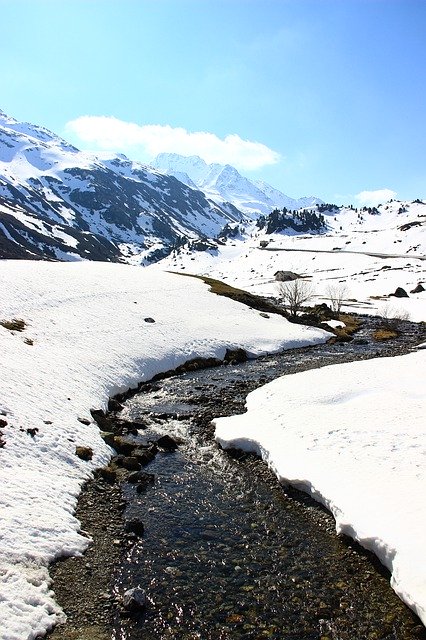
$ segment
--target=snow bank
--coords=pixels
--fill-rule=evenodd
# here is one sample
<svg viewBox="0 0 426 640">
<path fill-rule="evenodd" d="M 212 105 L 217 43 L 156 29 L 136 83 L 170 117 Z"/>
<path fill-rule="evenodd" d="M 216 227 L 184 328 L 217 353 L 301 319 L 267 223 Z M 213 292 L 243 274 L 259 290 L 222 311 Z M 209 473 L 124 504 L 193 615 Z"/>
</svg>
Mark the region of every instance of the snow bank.
<svg viewBox="0 0 426 640">
<path fill-rule="evenodd" d="M 111 450 L 102 442 L 96 424 L 84 425 L 76 418 L 90 418 L 89 409 L 105 407 L 108 397 L 160 372 L 171 369 L 196 356 L 223 358 L 227 348 L 243 347 L 252 355 L 325 341 L 330 335 L 322 331 L 290 324 L 281 317 L 264 318 L 256 311 L 225 298 L 211 294 L 201 281 L 169 274 L 116 264 L 86 263 L 61 263 L 0 261 L 0 320 L 23 319 L 27 325 L 23 332 L 12 332 L 0 325 L 1 372 L 0 383 L 0 416 L 8 425 L 0 428 L 5 445 L 0 451 L 0 639 L 5 640 L 32 639 L 54 625 L 62 615 L 49 588 L 48 563 L 62 554 L 82 554 L 88 543 L 72 513 L 81 484 L 94 468 L 107 462 Z M 75 456 L 75 448 L 80 445 L 92 447 L 95 453 L 92 462 L 84 462 Z M 148 316 L 156 322 L 144 322 Z"/>
<path fill-rule="evenodd" d="M 307 492 L 330 509 L 336 520 L 337 532 L 350 535 L 376 554 L 392 574 L 391 585 L 402 600 L 426 623 L 426 573 L 423 561 L 426 525 L 426 421 L 426 354 L 421 351 L 406 356 L 332 366 L 280 378 L 251 393 L 247 399 L 247 414 L 215 420 L 216 440 L 225 448 L 234 447 L 258 453 L 271 467 L 282 482 L 291 484 Z"/>
</svg>

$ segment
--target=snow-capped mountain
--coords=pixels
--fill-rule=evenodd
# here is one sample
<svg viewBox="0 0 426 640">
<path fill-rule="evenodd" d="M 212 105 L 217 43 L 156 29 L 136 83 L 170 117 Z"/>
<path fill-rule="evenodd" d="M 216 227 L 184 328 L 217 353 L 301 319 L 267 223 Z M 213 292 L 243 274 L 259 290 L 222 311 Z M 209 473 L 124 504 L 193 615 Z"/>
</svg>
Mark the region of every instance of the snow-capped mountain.
<svg viewBox="0 0 426 640">
<path fill-rule="evenodd" d="M 198 156 L 190 156 L 186 157 L 175 153 L 163 153 L 158 155 L 151 165 L 156 169 L 168 175 L 172 175 L 192 188 L 197 188 L 204 192 L 207 197 L 220 204 L 229 202 L 242 211 L 254 218 L 261 214 L 268 214 L 276 207 L 280 208 L 285 207 L 291 210 L 295 210 L 323 202 L 317 197 L 306 197 L 295 199 L 288 196 L 264 182 L 256 180 L 252 181 L 241 175 L 232 165 L 208 164 Z"/>
<path fill-rule="evenodd" d="M 244 215 L 230 204 L 222 206 L 210 200 L 200 191 L 187 186 L 173 176 L 169 176 L 121 155 L 101 158 L 79 150 L 48 130 L 31 124 L 19 122 L 0 111 L 0 237 L 1 257 L 49 257 L 53 259 L 66 259 L 79 258 L 117 260 L 121 258 L 131 261 L 155 260 L 183 241 L 217 236 L 226 223 L 242 221 Z"/>
</svg>

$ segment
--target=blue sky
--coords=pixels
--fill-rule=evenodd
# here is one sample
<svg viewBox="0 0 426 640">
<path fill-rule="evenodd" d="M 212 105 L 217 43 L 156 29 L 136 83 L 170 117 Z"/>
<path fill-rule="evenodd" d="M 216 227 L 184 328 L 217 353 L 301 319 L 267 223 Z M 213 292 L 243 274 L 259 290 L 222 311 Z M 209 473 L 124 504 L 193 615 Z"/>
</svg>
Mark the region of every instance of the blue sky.
<svg viewBox="0 0 426 640">
<path fill-rule="evenodd" d="M 401 199 L 426 198 L 426 0 L 0 0 L 1 30 L 0 49 L 1 95 L 0 108 L 14 117 L 48 127 L 82 148 L 96 150 L 110 147 L 146 162 L 159 150 L 202 154 L 207 161 L 231 162 L 249 177 L 263 179 L 291 196 L 316 195 L 330 202 L 361 202 L 360 193 L 387 189 Z"/>
</svg>

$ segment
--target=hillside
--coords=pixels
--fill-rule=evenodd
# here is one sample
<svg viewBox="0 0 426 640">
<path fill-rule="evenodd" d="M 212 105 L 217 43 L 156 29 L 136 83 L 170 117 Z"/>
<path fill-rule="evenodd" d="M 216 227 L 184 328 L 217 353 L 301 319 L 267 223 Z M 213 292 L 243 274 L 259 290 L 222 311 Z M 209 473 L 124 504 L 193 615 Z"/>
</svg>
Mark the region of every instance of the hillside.
<svg viewBox="0 0 426 640">
<path fill-rule="evenodd" d="M 281 270 L 294 272 L 311 283 L 314 294 L 313 301 L 330 302 L 330 288 L 345 288 L 345 306 L 347 310 L 369 313 L 382 313 L 387 307 L 409 313 L 413 320 L 426 320 L 426 302 L 425 291 L 412 293 L 420 283 L 426 289 L 425 259 L 426 255 L 426 203 L 420 201 L 408 202 L 393 201 L 373 208 L 338 207 L 334 205 L 319 205 L 305 210 L 307 215 L 277 212 L 262 218 L 248 226 L 234 225 L 230 227 L 228 235 L 204 251 L 194 251 L 193 247 L 184 246 L 154 267 L 208 275 L 250 292 L 268 296 L 278 296 L 278 284 L 275 279 L 276 272 Z M 305 231 L 294 228 L 303 220 L 323 221 L 324 225 L 319 229 L 305 227 Z M 403 288 L 409 297 L 403 298 L 388 297 L 399 287 Z"/>
<path fill-rule="evenodd" d="M 46 129 L 17 121 L 0 111 L 0 231 L 0 257 L 43 257 L 53 259 L 86 259 L 111 261 L 124 260 L 139 263 L 158 259 L 183 240 L 216 236 L 226 223 L 243 220 L 241 212 L 231 205 L 221 206 L 210 200 L 200 191 L 189 188 L 178 180 L 120 155 L 101 159 L 91 154 L 82 152 Z"/>
</svg>

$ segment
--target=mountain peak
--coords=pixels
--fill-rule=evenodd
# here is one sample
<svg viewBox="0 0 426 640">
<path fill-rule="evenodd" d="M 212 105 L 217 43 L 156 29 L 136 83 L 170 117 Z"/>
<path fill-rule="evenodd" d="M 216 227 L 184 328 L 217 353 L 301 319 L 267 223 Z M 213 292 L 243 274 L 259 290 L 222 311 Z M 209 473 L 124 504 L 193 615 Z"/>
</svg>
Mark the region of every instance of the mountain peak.
<svg viewBox="0 0 426 640">
<path fill-rule="evenodd" d="M 263 181 L 253 181 L 241 175 L 236 168 L 229 164 L 222 164 L 216 163 L 208 164 L 198 156 L 184 156 L 174 153 L 160 153 L 151 165 L 162 172 L 175 177 L 189 186 L 195 186 L 202 191 L 210 199 L 220 204 L 229 202 L 245 213 L 255 217 L 260 214 L 267 214 L 277 207 L 285 207 L 294 210 L 317 203 L 323 203 L 319 198 L 291 198 Z"/>
</svg>

